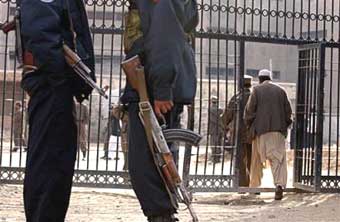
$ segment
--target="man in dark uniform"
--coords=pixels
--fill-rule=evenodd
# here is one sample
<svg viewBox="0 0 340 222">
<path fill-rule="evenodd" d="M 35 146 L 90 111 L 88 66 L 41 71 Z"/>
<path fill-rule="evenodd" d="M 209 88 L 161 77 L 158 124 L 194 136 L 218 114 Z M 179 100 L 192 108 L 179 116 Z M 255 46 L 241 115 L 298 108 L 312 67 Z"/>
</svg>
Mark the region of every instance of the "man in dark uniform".
<svg viewBox="0 0 340 222">
<path fill-rule="evenodd" d="M 63 50 L 63 42 L 75 50 L 89 68 L 94 71 L 94 63 L 93 48 L 84 3 L 80 0 L 21 0 L 21 23 L 22 39 L 24 47 L 24 70 L 22 82 L 22 87 L 31 96 L 28 107 L 29 123 L 29 138 L 27 160 L 24 183 L 24 202 L 26 221 L 31 222 L 60 222 L 64 221 L 69 203 L 77 149 L 77 127 L 75 122 L 74 97 L 81 103 L 92 91 L 74 72 L 72 68 L 66 63 Z M 93 72 L 91 78 L 95 79 Z"/>
<path fill-rule="evenodd" d="M 211 102 L 209 116 L 209 130 L 210 140 L 211 156 L 211 160 L 213 163 L 217 163 L 221 161 L 221 157 L 222 151 L 221 147 L 222 137 L 223 133 L 221 129 L 222 128 L 220 123 L 220 115 L 222 114 L 222 110 L 218 108 L 218 99 L 215 95 L 211 97 Z"/>
<path fill-rule="evenodd" d="M 252 149 L 252 136 L 250 132 L 246 127 L 243 120 L 243 115 L 241 115 L 241 119 L 239 128 L 241 135 L 240 134 L 241 144 L 240 149 L 239 180 L 239 186 L 249 187 L 250 177 L 250 172 Z M 229 102 L 227 107 L 222 116 L 222 122 L 224 129 L 229 128 L 231 136 L 231 140 L 234 141 L 236 136 L 236 132 L 235 128 L 237 119 L 236 111 L 237 113 L 237 108 L 241 101 L 242 97 L 241 93 L 236 94 L 238 95 L 233 96 Z M 244 77 L 243 99 L 242 108 L 244 109 L 247 102 L 251 93 L 250 89 L 251 85 L 252 77 L 246 74 Z M 233 141 L 232 144 L 236 144 Z"/>
<path fill-rule="evenodd" d="M 194 100 L 196 89 L 196 70 L 193 51 L 190 42 L 190 34 L 198 23 L 197 5 L 195 0 L 188 0 L 156 1 L 152 0 L 140 1 L 131 0 L 129 11 L 126 17 L 126 29 L 124 35 L 124 43 L 127 60 L 138 54 L 145 68 L 149 96 L 153 105 L 156 115 L 164 114 L 169 128 L 179 128 L 180 114 L 183 110 L 183 104 L 189 104 Z M 175 221 L 176 203 L 171 203 L 169 195 L 157 170 L 148 146 L 144 128 L 139 118 L 138 98 L 137 94 L 128 84 L 121 99 L 122 103 L 128 103 L 129 121 L 128 133 L 129 137 L 129 149 L 128 153 L 129 165 L 129 170 L 132 186 L 140 203 L 145 216 L 152 222 L 168 222 Z M 170 145 L 170 149 L 175 153 L 174 146 Z"/>
</svg>

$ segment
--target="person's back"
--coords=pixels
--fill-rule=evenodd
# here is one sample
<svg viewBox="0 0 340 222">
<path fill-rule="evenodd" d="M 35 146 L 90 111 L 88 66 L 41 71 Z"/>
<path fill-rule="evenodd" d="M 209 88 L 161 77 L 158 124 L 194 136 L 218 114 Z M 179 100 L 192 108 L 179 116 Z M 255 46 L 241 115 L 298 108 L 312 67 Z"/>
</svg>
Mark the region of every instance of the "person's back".
<svg viewBox="0 0 340 222">
<path fill-rule="evenodd" d="M 271 71 L 267 70 L 261 70 L 259 73 L 259 79 L 260 85 L 256 86 L 251 94 L 244 113 L 244 118 L 246 126 L 252 133 L 252 155 L 250 175 L 250 187 L 257 187 L 261 185 L 263 163 L 267 160 L 270 160 L 273 175 L 274 183 L 276 187 L 275 200 L 281 200 L 283 196 L 283 190 L 287 183 L 287 166 L 285 146 L 285 138 L 287 134 L 287 130 L 291 122 L 291 118 L 292 110 L 286 92 L 279 86 L 271 82 Z"/>
<path fill-rule="evenodd" d="M 270 81 L 265 81 L 265 82 L 257 86 L 253 89 L 256 96 L 257 103 L 256 110 L 257 108 L 256 114 L 257 113 L 254 124 L 255 124 L 255 129 L 256 135 L 261 135 L 267 132 L 281 132 L 285 134 L 287 133 L 287 128 L 290 124 L 290 112 L 288 112 L 290 105 L 285 91 L 279 86 L 275 84 Z"/>
</svg>

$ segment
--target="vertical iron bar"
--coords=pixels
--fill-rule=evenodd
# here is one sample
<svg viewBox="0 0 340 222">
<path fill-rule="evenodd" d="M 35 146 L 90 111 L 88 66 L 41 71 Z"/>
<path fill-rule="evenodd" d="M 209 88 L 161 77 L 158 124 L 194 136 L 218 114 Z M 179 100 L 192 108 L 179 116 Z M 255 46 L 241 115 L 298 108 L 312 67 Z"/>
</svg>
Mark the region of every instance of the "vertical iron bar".
<svg viewBox="0 0 340 222">
<path fill-rule="evenodd" d="M 208 158 L 209 148 L 211 152 L 211 150 L 210 137 L 210 126 L 211 102 L 211 65 L 212 63 L 211 58 L 211 54 L 212 50 L 211 49 L 212 45 L 211 41 L 213 40 L 209 37 L 208 42 L 208 68 L 209 70 L 208 77 L 208 118 L 207 131 L 207 135 L 206 137 L 207 141 L 205 153 L 204 170 L 204 175 L 206 175 L 207 171 Z M 212 9 L 210 9 L 209 16 L 210 19 L 208 20 L 212 21 Z M 212 0 L 210 0 L 210 5 L 212 5 Z M 211 23 L 210 25 L 210 30 L 211 28 Z"/>
<path fill-rule="evenodd" d="M 94 30 L 96 27 L 96 3 L 94 3 L 93 6 L 93 13 L 92 24 L 91 26 Z M 92 110 L 92 105 L 94 105 L 93 100 L 93 95 L 90 96 L 89 107 L 89 116 L 91 120 Z M 93 45 L 95 45 L 96 40 L 95 38 L 95 34 L 93 31 L 92 36 Z M 96 161 L 97 163 L 99 153 L 98 149 L 97 148 Z M 91 124 L 89 124 L 89 131 L 90 133 L 91 131 Z M 96 53 L 96 49 L 94 47 L 94 54 Z M 90 153 L 89 151 L 88 159 L 90 159 Z M 91 139 L 91 133 L 89 135 L 89 137 Z M 89 165 L 89 160 L 88 162 L 88 167 Z M 91 140 L 90 139 L 89 142 L 91 142 Z M 96 58 L 96 55 L 95 56 Z"/>
<path fill-rule="evenodd" d="M 259 28 L 259 32 L 258 36 L 262 36 L 262 23 L 263 9 L 263 0 L 260 0 L 260 15 Z"/>
<path fill-rule="evenodd" d="M 3 82 L 2 89 L 3 87 L 2 94 L 3 94 L 1 112 L 2 113 L 1 120 L 1 128 L 0 135 L 1 133 L 0 150 L 0 166 L 2 166 L 3 154 L 4 148 L 3 150 L 4 140 L 4 132 L 5 126 L 4 128 L 5 116 L 5 102 L 6 90 L 7 72 L 7 59 L 8 43 L 9 37 L 7 32 L 5 39 L 5 49 L 4 56 L 5 54 L 4 61 L 4 69 Z M 7 16 L 6 21 L 9 21 L 10 10 L 10 2 L 8 2 L 7 5 Z"/>
<path fill-rule="evenodd" d="M 307 31 L 308 35 L 307 40 L 311 40 L 310 33 L 311 29 L 310 31 L 311 23 L 311 1 L 308 1 L 308 26 Z"/>
<path fill-rule="evenodd" d="M 246 0 L 244 0 L 244 4 L 243 11 L 244 15 L 243 16 L 243 31 L 242 35 L 246 35 L 246 14 L 247 16 L 246 9 L 247 5 L 246 4 Z"/>
<path fill-rule="evenodd" d="M 250 36 L 254 36 L 254 1 L 256 0 L 252 0 L 252 4 L 251 8 L 252 6 L 251 11 L 251 29 Z"/>
<path fill-rule="evenodd" d="M 202 129 L 202 124 L 201 126 L 202 120 L 202 109 L 203 103 L 202 105 L 203 89 L 203 39 L 204 38 L 200 37 L 200 83 L 199 107 L 199 119 L 198 132 L 201 133 Z M 201 17 L 200 15 L 201 20 L 200 22 L 201 24 L 200 31 L 204 31 L 203 27 L 204 19 L 204 11 L 203 7 L 204 3 L 204 0 L 201 0 Z M 197 149 L 196 159 L 195 174 L 196 176 L 198 173 L 199 158 L 200 150 L 200 146 L 198 146 Z"/>
<path fill-rule="evenodd" d="M 269 39 L 271 36 L 271 32 L 270 28 L 271 22 L 270 24 L 271 16 L 271 1 L 273 0 L 268 0 L 268 25 L 267 23 L 268 27 L 268 31 L 267 36 Z"/>
<path fill-rule="evenodd" d="M 303 40 L 304 39 L 303 34 L 303 18 L 304 10 L 303 5 L 304 7 L 303 1 L 305 0 L 301 0 L 300 5 L 301 3 L 300 8 L 301 12 L 300 13 L 300 40 Z"/>
<path fill-rule="evenodd" d="M 233 34 L 236 35 L 238 34 L 237 29 L 237 19 L 238 21 L 237 17 L 238 13 L 238 8 L 237 10 L 238 6 L 238 0 L 235 0 L 235 7 L 234 5 L 235 9 L 234 22 L 234 30 Z"/>
<path fill-rule="evenodd" d="M 311 152 L 313 152 L 310 142 L 311 137 L 310 132 L 311 122 L 310 115 L 311 99 L 313 95 L 312 88 L 311 77 L 313 62 L 314 54 L 314 50 L 312 49 L 308 49 L 308 61 L 306 69 L 307 87 L 306 106 L 305 112 L 307 121 L 306 122 L 306 129 L 305 127 L 306 135 L 306 143 L 305 150 L 307 153 L 307 167 L 306 171 L 308 176 L 310 176 L 310 166 L 312 161 L 311 160 Z"/>
<path fill-rule="evenodd" d="M 331 37 L 330 42 L 334 42 L 334 0 L 332 0 L 331 12 L 332 16 L 331 21 Z"/>
<path fill-rule="evenodd" d="M 318 28 L 319 24 L 319 0 L 316 0 L 316 18 L 315 22 L 316 20 L 316 24 L 315 31 L 316 29 L 315 33 L 316 32 L 315 36 L 315 40 L 318 41 L 319 35 L 318 30 L 319 32 L 319 26 Z"/>
<path fill-rule="evenodd" d="M 112 84 L 113 80 L 113 69 L 114 65 L 113 62 L 114 62 L 112 58 L 110 61 L 109 85 L 109 89 L 108 97 L 109 95 L 108 101 L 109 107 L 112 103 L 112 90 L 113 88 Z M 112 5 L 112 16 L 111 21 L 112 19 L 111 27 L 110 27 L 113 31 L 115 28 L 115 21 L 116 9 L 116 5 L 115 1 Z M 113 33 L 111 34 L 110 53 L 110 57 L 113 58 L 115 49 L 114 47 L 115 45 L 114 41 L 115 39 L 115 34 Z M 124 24 L 124 15 L 122 11 L 122 24 Z M 106 165 L 106 170 L 108 170 L 108 165 Z M 110 106 L 108 111 L 109 113 L 110 116 Z M 109 125 L 108 126 L 109 128 Z"/>
<path fill-rule="evenodd" d="M 323 41 L 326 41 L 326 17 L 323 17 Z M 324 0 L 324 16 L 326 16 L 326 8 L 327 6 L 326 1 L 328 0 Z"/>
<path fill-rule="evenodd" d="M 283 29 L 284 27 L 283 38 L 285 38 L 286 40 L 287 36 L 287 32 L 286 34 L 287 30 L 287 0 L 284 0 L 284 25 Z"/>
<path fill-rule="evenodd" d="M 317 137 L 316 139 L 317 117 L 316 115 L 317 111 L 318 96 L 317 81 L 318 77 L 319 53 L 319 48 L 314 48 L 316 49 L 313 49 L 314 54 L 313 63 L 313 74 L 314 84 L 313 89 L 313 118 L 312 125 L 313 145 L 312 160 L 311 171 L 311 175 L 315 174 L 314 173 L 314 160 L 315 156 L 314 154 L 316 150 L 317 144 L 316 145 Z"/>
<path fill-rule="evenodd" d="M 237 188 L 239 187 L 239 180 L 240 170 L 239 168 L 241 160 L 241 152 L 242 146 L 241 139 L 242 141 L 241 134 L 241 130 L 243 129 L 240 129 L 243 114 L 244 106 L 243 108 L 244 92 L 244 85 L 245 63 L 245 42 L 240 40 L 239 45 L 239 57 L 238 61 L 239 65 L 238 80 L 238 92 L 240 96 L 241 96 L 237 105 L 238 106 L 237 121 L 237 125 L 236 129 L 237 135 L 236 142 L 235 147 L 236 145 L 236 157 L 235 162 L 234 173 L 236 181 L 234 183 L 234 187 Z"/>
<path fill-rule="evenodd" d="M 330 172 L 331 150 L 331 135 L 332 129 L 331 125 L 332 121 L 332 97 L 333 83 L 332 85 L 333 77 L 333 62 L 332 64 L 333 58 L 333 49 L 331 46 L 330 51 L 331 55 L 330 60 L 330 70 L 329 93 L 329 120 L 328 125 L 329 123 L 328 134 L 328 164 L 327 175 L 330 176 Z"/>
<path fill-rule="evenodd" d="M 279 38 L 279 0 L 277 0 L 276 3 L 276 31 L 275 38 Z"/>
<path fill-rule="evenodd" d="M 97 151 L 96 170 L 100 169 L 99 168 L 99 160 L 100 162 L 99 154 L 100 144 L 101 124 L 102 108 L 102 97 L 100 96 L 98 96 L 99 101 L 98 102 L 99 107 L 98 114 L 99 118 L 98 119 L 97 140 Z M 104 66 L 103 68 L 104 52 L 104 41 L 105 43 L 104 33 L 102 33 L 101 36 L 101 40 L 100 59 L 101 57 L 99 72 L 100 77 L 99 78 L 99 85 L 102 89 L 103 76 L 103 72 Z M 106 12 L 105 4 L 103 4 L 102 23 L 101 27 L 100 28 L 104 29 L 105 27 L 105 10 Z M 106 167 L 108 164 L 108 157 L 106 160 Z M 109 151 L 110 144 L 109 143 L 108 150 Z M 108 138 L 109 140 L 110 136 L 110 134 Z M 110 119 L 110 118 L 111 117 L 107 118 Z M 110 132 L 110 130 L 107 131 Z"/>
<path fill-rule="evenodd" d="M 309 122 L 308 117 L 308 113 L 307 115 L 308 109 L 308 105 L 309 91 L 308 72 L 308 68 L 310 65 L 310 49 L 306 49 L 305 54 L 306 52 L 306 58 L 304 66 L 304 80 L 306 84 L 306 87 L 304 91 L 305 95 L 304 100 L 304 109 L 303 113 L 305 121 L 304 123 L 303 134 L 303 144 L 304 162 L 304 166 L 303 175 L 308 177 L 309 175 L 310 155 L 310 150 L 307 146 L 307 134 Z"/>
<path fill-rule="evenodd" d="M 225 68 L 226 72 L 225 85 L 226 83 L 225 90 L 225 109 L 226 109 L 228 105 L 228 101 L 229 97 L 228 95 L 229 89 L 228 91 L 229 83 L 229 49 L 229 42 L 228 40 L 224 41 L 226 42 L 226 49 L 225 53 L 226 55 Z M 222 151 L 222 155 L 223 161 L 225 158 L 225 154 L 226 150 L 224 146 L 223 148 Z M 224 169 L 225 163 L 226 162 L 222 161 L 221 172 L 222 175 L 224 171 Z M 224 137 L 223 146 L 225 143 L 226 135 L 224 135 Z"/>
<path fill-rule="evenodd" d="M 324 89 L 325 67 L 325 47 L 322 43 L 320 46 L 319 57 L 319 71 L 318 98 L 319 102 L 318 103 L 318 114 L 317 137 L 317 143 L 315 155 L 315 183 L 314 181 L 315 186 L 315 190 L 318 191 L 321 189 L 321 174 L 322 166 L 323 134 L 323 130 L 324 108 Z"/>
<path fill-rule="evenodd" d="M 292 34 L 291 39 L 295 39 L 295 35 L 294 37 L 295 33 L 295 13 L 296 15 L 295 6 L 295 1 L 297 0 L 293 0 L 293 7 L 292 12 L 293 10 L 292 17 Z"/>
<path fill-rule="evenodd" d="M 214 55 L 214 57 L 217 56 L 217 83 L 216 81 L 217 87 L 217 114 L 215 118 L 215 122 L 217 123 L 219 123 L 219 118 L 220 112 L 219 114 L 220 107 L 219 109 L 220 103 L 220 55 L 220 39 L 217 39 L 217 55 Z M 216 152 L 216 147 L 218 151 L 220 148 L 221 150 L 220 132 L 220 125 L 218 124 L 215 126 L 217 128 L 216 132 L 219 134 L 217 136 L 219 140 L 217 144 L 214 144 L 215 154 L 215 155 L 219 154 L 218 155 L 220 154 Z M 221 23 L 220 20 L 221 14 L 219 9 L 218 12 L 218 30 L 220 30 L 221 26 L 220 28 Z M 213 161 L 213 167 L 212 174 L 215 175 L 216 163 L 217 162 Z M 221 0 L 218 0 L 219 7 L 220 9 L 221 4 Z M 220 156 L 217 158 L 221 158 Z M 218 149 L 217 147 L 218 145 Z"/>
<path fill-rule="evenodd" d="M 335 175 L 338 176 L 339 162 L 339 134 L 340 122 L 339 124 L 340 117 L 339 113 L 340 113 L 340 78 L 338 74 L 337 79 L 337 115 L 337 120 L 336 143 L 336 163 L 335 167 L 336 167 L 335 171 Z M 340 48 L 338 48 L 338 67 L 338 73 L 340 70 Z M 340 3 L 339 6 L 340 8 Z"/>
<path fill-rule="evenodd" d="M 306 62 L 306 54 L 305 50 L 299 50 L 299 56 L 298 79 L 297 97 L 296 110 L 296 147 L 295 149 L 296 153 L 294 165 L 294 181 L 297 182 L 302 182 L 302 174 L 303 168 L 302 170 L 303 164 L 303 131 L 305 119 L 304 117 L 304 113 L 305 81 L 304 69 Z"/>
<path fill-rule="evenodd" d="M 227 0 L 227 4 L 226 19 L 226 34 L 229 34 L 229 13 L 230 9 L 229 0 Z"/>
<path fill-rule="evenodd" d="M 237 45 L 239 42 L 235 40 L 234 42 L 234 70 L 233 71 L 235 72 L 233 74 L 235 75 L 233 77 L 234 79 L 233 79 L 233 85 L 234 87 L 233 88 L 235 89 L 233 91 L 235 92 L 233 94 L 235 97 L 237 93 L 237 77 L 238 77 L 238 74 L 237 74 L 237 66 L 238 60 L 237 57 L 238 57 L 237 49 L 238 48 Z M 236 150 L 235 149 L 237 149 L 237 143 L 238 141 L 236 141 L 235 137 L 236 135 L 235 134 L 233 135 L 233 141 L 236 141 L 236 145 L 235 142 L 233 144 L 232 152 L 231 152 L 231 160 L 230 160 L 230 172 L 229 173 L 231 175 L 233 174 L 233 172 L 236 172 L 234 171 L 234 168 L 233 168 L 234 156 L 236 154 Z M 234 126 L 233 126 L 234 129 L 236 129 L 237 131 L 236 124 L 238 123 L 236 121 L 234 121 Z"/>
</svg>

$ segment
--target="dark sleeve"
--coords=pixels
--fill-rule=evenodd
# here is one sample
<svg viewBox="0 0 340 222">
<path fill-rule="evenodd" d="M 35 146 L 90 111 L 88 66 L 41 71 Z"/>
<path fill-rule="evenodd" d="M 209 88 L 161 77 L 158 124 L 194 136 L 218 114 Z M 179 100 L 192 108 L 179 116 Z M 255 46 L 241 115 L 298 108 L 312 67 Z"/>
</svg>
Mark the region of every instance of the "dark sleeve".
<svg viewBox="0 0 340 222">
<path fill-rule="evenodd" d="M 235 111 L 236 111 L 237 105 L 237 103 L 236 96 L 233 96 L 229 102 L 227 107 L 222 115 L 222 120 L 224 128 L 226 129 L 230 122 L 233 120 Z"/>
<path fill-rule="evenodd" d="M 256 89 L 255 87 L 251 94 L 246 105 L 244 112 L 244 120 L 247 127 L 248 128 L 250 128 L 254 121 L 256 117 L 257 101 Z"/>
<path fill-rule="evenodd" d="M 21 30 L 26 50 L 32 53 L 39 69 L 52 73 L 61 73 L 67 66 L 63 53 L 62 46 L 63 39 L 62 38 L 62 18 L 61 18 L 63 10 L 63 0 L 54 0 L 48 3 L 41 0 L 23 0 L 21 4 Z"/>
<path fill-rule="evenodd" d="M 284 104 L 285 108 L 286 120 L 287 126 L 288 128 L 290 124 L 291 126 L 292 120 L 291 118 L 292 112 L 291 104 L 290 103 L 286 92 L 284 92 L 284 99 L 285 103 Z"/>
<path fill-rule="evenodd" d="M 162 0 L 157 3 L 152 3 L 153 1 L 149 0 L 150 4 L 154 4 L 150 8 L 150 24 L 149 29 L 144 37 L 145 41 L 145 52 L 147 59 L 149 74 L 149 79 L 150 85 L 153 91 L 154 98 L 157 100 L 173 100 L 173 86 L 175 82 L 178 68 L 177 68 L 183 53 L 185 41 L 185 34 L 180 19 L 184 12 L 184 0 Z"/>
</svg>

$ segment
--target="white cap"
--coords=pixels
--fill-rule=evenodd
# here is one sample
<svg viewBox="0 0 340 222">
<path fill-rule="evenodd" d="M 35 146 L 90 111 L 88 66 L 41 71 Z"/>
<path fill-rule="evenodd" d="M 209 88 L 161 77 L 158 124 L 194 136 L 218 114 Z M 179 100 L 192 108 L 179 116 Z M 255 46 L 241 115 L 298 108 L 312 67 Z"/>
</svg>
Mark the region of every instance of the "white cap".
<svg viewBox="0 0 340 222">
<path fill-rule="evenodd" d="M 245 74 L 244 77 L 244 79 L 248 79 L 252 80 L 254 78 L 252 76 Z"/>
<path fill-rule="evenodd" d="M 272 72 L 271 71 L 266 69 L 261 69 L 263 70 L 260 70 L 258 75 L 259 77 L 262 76 L 266 76 L 270 78 L 272 78 Z"/>
</svg>

